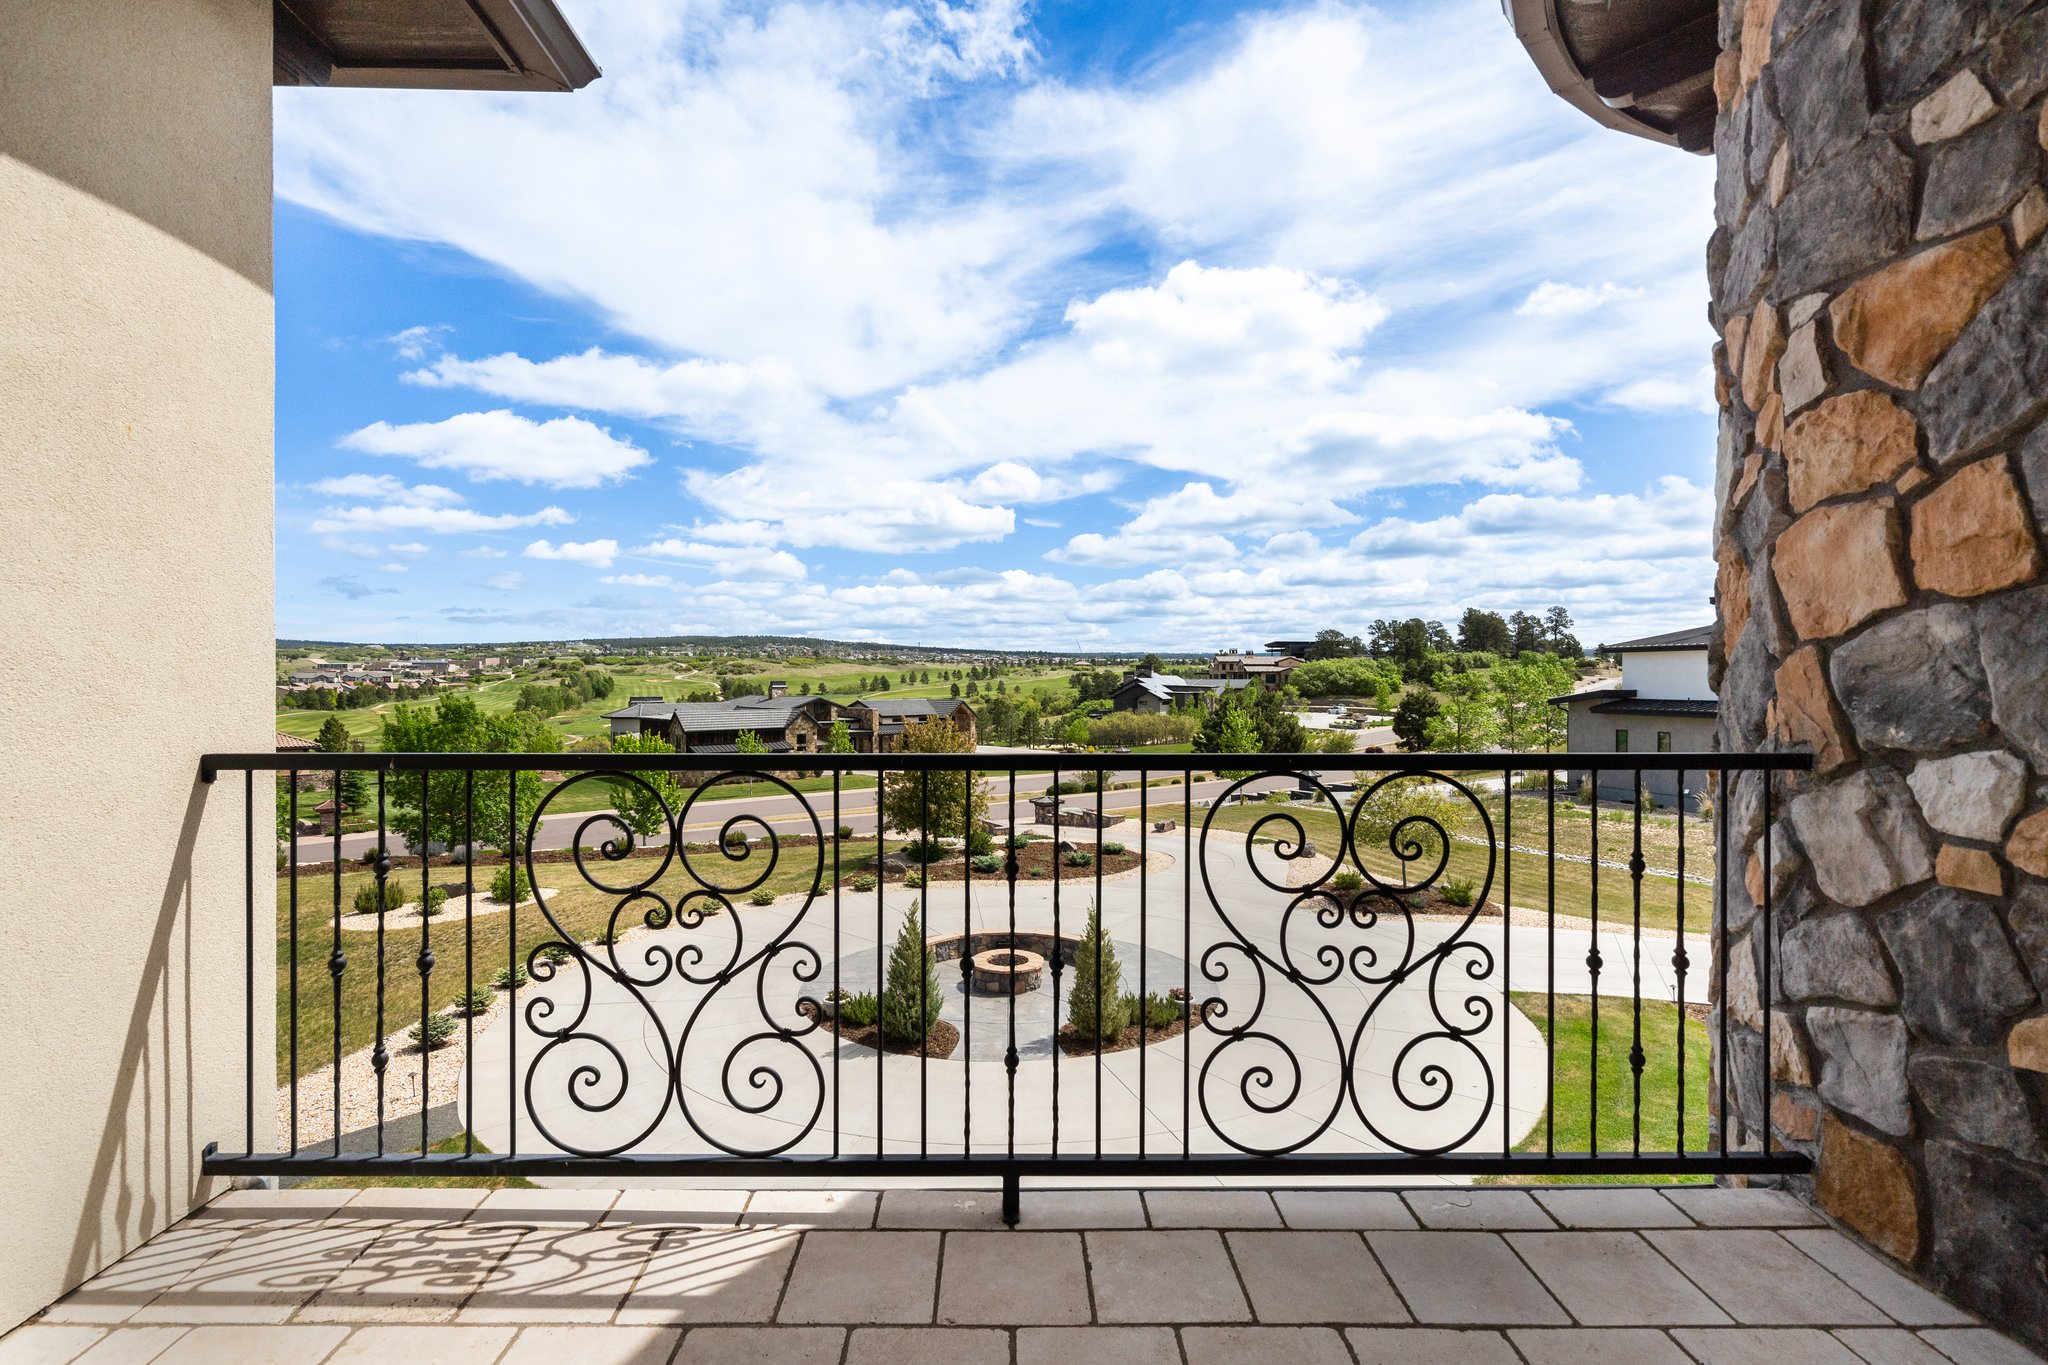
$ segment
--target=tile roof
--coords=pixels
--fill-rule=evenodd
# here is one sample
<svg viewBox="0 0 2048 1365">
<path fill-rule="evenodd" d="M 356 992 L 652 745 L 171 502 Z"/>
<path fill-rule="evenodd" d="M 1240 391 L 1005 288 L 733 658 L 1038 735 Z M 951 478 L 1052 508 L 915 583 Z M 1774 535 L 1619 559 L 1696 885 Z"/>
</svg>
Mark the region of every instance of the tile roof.
<svg viewBox="0 0 2048 1365">
<path fill-rule="evenodd" d="M 1710 646 L 1714 626 L 1710 623 L 1702 626 L 1607 645 L 1609 652 L 1643 652 L 1663 650 L 1684 650 L 1705 649 Z"/>
</svg>

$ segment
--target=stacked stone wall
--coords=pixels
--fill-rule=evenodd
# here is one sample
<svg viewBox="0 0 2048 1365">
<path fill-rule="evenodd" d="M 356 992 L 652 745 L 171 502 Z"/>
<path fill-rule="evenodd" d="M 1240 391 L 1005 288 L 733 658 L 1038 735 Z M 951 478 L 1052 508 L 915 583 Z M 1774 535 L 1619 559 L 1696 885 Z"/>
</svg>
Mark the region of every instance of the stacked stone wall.
<svg viewBox="0 0 2048 1365">
<path fill-rule="evenodd" d="M 1770 869 L 1761 867 L 1763 801 L 1735 787 L 1726 795 L 1743 885 L 1728 888 L 1728 926 L 1735 934 L 1727 1007 L 1730 1057 L 1762 1067 L 1760 894 L 1772 889 L 1773 1099 L 1741 1086 L 1720 1120 L 1743 1148 L 1770 1140 L 1812 1154 L 1817 1174 L 1791 1183 L 1877 1247 L 1988 1318 L 2048 1346 L 2048 540 L 2048 191 L 2048 2 L 2017 0 L 1722 0 L 1715 236 L 1710 249 L 1721 422 L 1717 483 L 1719 636 L 1712 658 L 1724 749 L 1811 751 L 1815 772 L 1781 780 L 1774 793 Z"/>
</svg>

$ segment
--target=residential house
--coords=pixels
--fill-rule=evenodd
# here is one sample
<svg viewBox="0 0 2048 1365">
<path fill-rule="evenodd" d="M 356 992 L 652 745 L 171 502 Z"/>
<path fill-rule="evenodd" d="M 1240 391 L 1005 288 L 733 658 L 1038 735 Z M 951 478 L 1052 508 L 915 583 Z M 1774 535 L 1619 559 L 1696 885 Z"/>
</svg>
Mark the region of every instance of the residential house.
<svg viewBox="0 0 2048 1365">
<path fill-rule="evenodd" d="M 769 753 L 816 753 L 823 748 L 827 731 L 838 716 L 838 707 L 825 697 L 749 696 L 712 703 L 669 702 L 648 696 L 631 697 L 627 706 L 606 714 L 613 735 L 654 734 L 666 740 L 680 753 L 737 754 L 740 734 L 751 731 Z"/>
<path fill-rule="evenodd" d="M 851 738 L 857 753 L 890 753 L 898 747 L 906 724 L 942 718 L 948 720 L 965 735 L 970 745 L 977 743 L 978 716 L 966 702 L 955 699 L 897 699 L 874 697 L 854 702 L 842 713 L 851 730 Z"/>
<path fill-rule="evenodd" d="M 1315 642 L 1311 640 L 1295 639 L 1293 640 L 1275 640 L 1267 643 L 1266 649 L 1275 655 L 1290 656 L 1306 660 Z"/>
<path fill-rule="evenodd" d="M 1631 640 L 1607 647 L 1623 660 L 1620 684 L 1554 697 L 1552 703 L 1567 707 L 1567 750 L 1574 753 L 1623 755 L 1712 751 L 1720 707 L 1709 681 L 1709 652 L 1714 628 L 1710 625 Z M 1576 788 L 1597 770 L 1600 799 L 1626 801 L 1634 799 L 1635 774 L 1629 770 L 1581 768 L 1569 771 L 1566 781 Z M 1679 773 L 1644 772 L 1642 787 L 1659 805 L 1676 805 L 1680 798 Z M 1687 805 L 1695 804 L 1701 793 L 1701 776 L 1693 776 L 1686 784 Z"/>
<path fill-rule="evenodd" d="M 1228 692 L 1252 686 L 1250 678 L 1191 678 L 1140 668 L 1111 694 L 1112 709 L 1150 714 L 1163 714 L 1182 706 L 1197 705 L 1207 709 Z"/>
<path fill-rule="evenodd" d="M 1305 661 L 1301 657 L 1291 654 L 1258 654 L 1231 650 L 1215 654 L 1211 660 L 1210 677 L 1220 679 L 1237 679 L 1253 681 L 1270 691 L 1278 691 L 1285 687 L 1291 672 Z"/>
</svg>

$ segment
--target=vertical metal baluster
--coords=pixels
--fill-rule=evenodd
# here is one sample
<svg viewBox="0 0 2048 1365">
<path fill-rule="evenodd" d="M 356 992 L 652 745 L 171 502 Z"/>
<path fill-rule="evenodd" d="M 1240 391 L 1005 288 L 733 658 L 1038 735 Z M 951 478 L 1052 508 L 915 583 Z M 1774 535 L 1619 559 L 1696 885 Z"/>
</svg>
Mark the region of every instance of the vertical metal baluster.
<svg viewBox="0 0 2048 1365">
<path fill-rule="evenodd" d="M 291 785 L 289 796 L 288 908 L 289 974 L 289 1101 L 288 1132 L 289 1150 L 294 1156 L 298 1153 L 299 1015 L 299 924 L 298 793 L 297 770 L 288 774 Z M 337 822 L 340 816 L 340 783 L 338 769 L 335 783 Z"/>
<path fill-rule="evenodd" d="M 1686 870 L 1685 847 L 1687 790 L 1684 769 L 1677 773 L 1678 801 L 1677 844 L 1676 938 L 1672 962 L 1674 967 L 1678 1010 L 1675 1027 L 1676 1037 L 1677 1088 L 1674 1152 L 1686 1155 L 1685 1122 L 1686 1079 L 1685 1056 L 1686 1011 L 1685 980 L 1688 963 L 1684 937 Z"/>
<path fill-rule="evenodd" d="M 833 843 L 832 933 L 833 951 L 832 999 L 835 1023 L 835 1039 L 838 1032 L 838 1012 L 843 1006 L 841 971 L 841 919 L 842 901 L 840 885 L 841 869 L 841 769 L 835 765 L 832 774 Z M 835 1040 L 832 1055 L 833 1095 L 832 1100 L 832 1156 L 839 1157 L 841 1144 L 841 1044 Z"/>
<path fill-rule="evenodd" d="M 1016 836 L 1017 771 L 1014 763 L 1009 770 L 1008 840 L 1005 851 L 1008 904 L 1008 929 L 1011 948 L 1015 952 L 1017 944 L 1016 886 L 1019 864 Z M 1007 1094 L 1006 1156 L 1014 1161 L 1016 1153 L 1016 1077 L 1019 1065 L 1016 1026 L 1016 992 L 1013 987 L 1008 1000 L 1008 1035 L 1005 1059 Z M 1014 1224 L 1018 1209 L 1006 1205 L 1005 1220 Z M 1014 1191 L 1016 1178 L 1012 1176 L 1009 1188 Z M 1057 955 L 1056 942 L 1052 952 Z"/>
<path fill-rule="evenodd" d="M 520 966 L 518 946 L 517 913 L 519 903 L 518 886 L 521 864 L 517 806 L 517 770 L 507 772 L 508 798 L 508 880 L 511 899 L 508 908 L 508 1067 L 507 1086 L 509 1131 L 508 1154 L 516 1154 L 519 1127 L 518 1098 L 519 1091 L 517 1038 L 519 1023 L 517 1004 Z"/>
<path fill-rule="evenodd" d="M 1733 776 L 1733 770 L 1723 770 L 1716 803 L 1716 902 L 1714 944 L 1718 973 L 1717 1009 L 1713 1012 L 1717 1022 L 1716 1056 L 1718 1063 L 1718 1148 L 1724 1163 L 1729 1151 L 1728 1084 L 1729 1071 L 1727 1025 L 1729 934 L 1727 912 L 1727 883 L 1729 860 L 1727 808 Z"/>
<path fill-rule="evenodd" d="M 430 922 L 428 898 L 430 891 L 430 847 L 427 838 L 429 793 L 428 789 L 429 773 L 423 768 L 420 777 L 420 804 L 422 839 L 421 856 L 421 897 L 420 948 L 417 964 L 420 979 L 421 1029 L 420 1047 L 422 1055 L 420 1079 L 421 1107 L 421 1155 L 425 1156 L 430 1150 L 429 1122 L 430 1096 L 430 1054 L 428 1030 L 430 976 L 436 962 L 430 943 Z"/>
<path fill-rule="evenodd" d="M 1061 950 L 1061 897 L 1063 860 L 1059 850 L 1061 823 L 1060 770 L 1056 763 L 1051 772 L 1050 792 L 1053 806 L 1053 849 L 1049 851 L 1053 875 L 1053 919 L 1054 935 L 1051 967 L 1053 975 L 1053 1035 L 1052 1063 L 1053 1085 L 1051 1119 L 1052 1132 L 1051 1155 L 1057 1157 L 1061 1112 L 1060 1066 L 1062 1049 L 1058 1036 L 1062 1017 L 1060 998 L 1064 966 Z"/>
<path fill-rule="evenodd" d="M 245 1155 L 254 1153 L 254 1101 L 255 1091 L 254 1008 L 255 985 L 254 936 L 255 931 L 253 769 L 244 769 L 245 826 Z"/>
<path fill-rule="evenodd" d="M 1547 771 L 1546 806 L 1547 945 L 1546 960 L 1546 1006 L 1547 1012 L 1546 1061 L 1545 1155 L 1555 1156 L 1556 1036 L 1556 801 L 1557 769 L 1553 767 Z"/>
<path fill-rule="evenodd" d="M 341 918 L 342 914 L 341 881 L 342 854 L 341 841 L 342 812 L 339 796 L 339 769 L 337 769 L 332 858 L 333 936 L 328 966 L 332 989 L 332 1102 L 331 1119 L 334 1156 L 341 1155 L 341 1088 L 342 1020 L 341 1007 L 342 979 L 348 959 L 341 948 Z"/>
<path fill-rule="evenodd" d="M 930 921 L 925 911 L 931 896 L 931 843 L 929 797 L 929 768 L 920 769 L 920 820 L 919 839 L 921 871 L 917 926 L 919 945 L 919 1021 L 922 1027 L 928 1011 L 927 989 L 929 970 L 926 956 Z M 928 1086 L 929 1032 L 929 1028 L 919 1042 L 919 1155 L 928 1157 Z"/>
<path fill-rule="evenodd" d="M 1146 1125 L 1149 1112 L 1147 1101 L 1147 1039 L 1149 1032 L 1149 997 L 1147 969 L 1149 904 L 1148 884 L 1149 834 L 1149 790 L 1147 769 L 1139 771 L 1140 793 L 1140 891 L 1139 1028 L 1138 1153 L 1141 1158 L 1146 1154 Z"/>
<path fill-rule="evenodd" d="M 963 1035 L 961 1044 L 963 1091 L 963 1156 L 971 1152 L 971 1127 L 973 1066 L 972 1041 L 972 1012 L 973 982 L 971 974 L 973 925 L 971 900 L 973 812 L 973 798 L 977 775 L 970 770 L 965 776 L 963 818 L 963 933 L 960 957 L 963 992 Z"/>
<path fill-rule="evenodd" d="M 1632 883 L 1633 936 L 1632 953 L 1632 1045 L 1629 1058 L 1633 1082 L 1632 1153 L 1638 1157 L 1641 1153 L 1642 1076 L 1645 1064 L 1645 1054 L 1642 1045 L 1642 1000 L 1641 981 L 1642 959 L 1642 881 L 1646 865 L 1642 845 L 1642 769 L 1637 767 L 1634 774 L 1633 846 L 1630 863 Z"/>
<path fill-rule="evenodd" d="M 1598 989 L 1602 958 L 1599 947 L 1599 935 L 1602 923 L 1599 899 L 1599 771 L 1596 767 L 1591 773 L 1590 871 L 1591 875 L 1591 945 L 1586 959 L 1590 975 L 1590 1061 L 1588 1154 L 1599 1155 L 1598 1128 L 1599 1111 L 1598 1106 L 1599 1078 L 1598 1067 L 1600 1022 Z"/>
<path fill-rule="evenodd" d="M 375 866 L 378 907 L 376 930 L 376 1012 L 375 1043 L 371 1058 L 376 1090 L 376 1152 L 381 1157 L 385 1151 L 385 1090 L 389 1053 L 385 1042 L 387 970 L 386 953 L 386 920 L 390 865 L 386 797 L 387 773 L 380 769 L 378 776 L 378 855 Z"/>
<path fill-rule="evenodd" d="M 1763 891 L 1761 912 L 1762 958 L 1759 982 L 1763 1028 L 1761 1110 L 1759 1117 L 1762 1152 L 1769 1157 L 1773 1143 L 1769 1113 L 1774 1083 L 1772 1052 L 1772 920 L 1773 898 L 1772 837 L 1774 773 L 1767 769 L 1759 773 L 1763 783 L 1762 817 L 1762 879 Z"/>
<path fill-rule="evenodd" d="M 876 822 L 875 889 L 877 988 L 876 1059 L 876 1151 L 878 1157 L 885 1155 L 885 1039 L 881 1036 L 879 1006 L 882 990 L 886 983 L 887 954 L 885 924 L 885 901 L 886 873 L 883 863 L 885 855 L 884 841 L 886 772 L 877 769 L 875 817 Z M 874 752 L 880 753 L 879 738 Z"/>
<path fill-rule="evenodd" d="M 1182 1142 L 1184 1159 L 1191 1156 L 1191 1112 L 1192 1056 L 1195 1027 L 1201 1018 L 1192 996 L 1192 884 L 1195 874 L 1192 840 L 1192 789 L 1196 770 L 1191 760 L 1183 773 L 1183 955 L 1183 1029 Z"/>
<path fill-rule="evenodd" d="M 1103 1025 L 1111 1013 L 1102 993 L 1102 960 L 1109 937 L 1103 903 L 1103 871 L 1102 838 L 1106 773 L 1099 767 L 1096 771 L 1096 838 L 1094 862 L 1095 886 L 1093 914 L 1097 939 L 1095 958 L 1095 1007 L 1094 1128 L 1094 1150 L 1098 1158 L 1102 1153 L 1103 1069 Z"/>
<path fill-rule="evenodd" d="M 1502 973 L 1502 1113 L 1503 1157 L 1511 1152 L 1513 1146 L 1510 1114 L 1512 1089 L 1511 1054 L 1508 1043 L 1508 1012 L 1511 1008 L 1512 918 L 1512 812 L 1514 771 L 1511 766 L 1503 774 L 1501 843 L 1503 850 L 1502 922 L 1503 930 Z"/>
<path fill-rule="evenodd" d="M 473 936 L 475 835 L 474 770 L 465 770 L 465 813 L 463 826 L 465 883 L 464 924 L 465 1045 L 466 1105 L 464 1128 L 464 1157 L 474 1156 L 475 1056 L 474 1036 L 475 1014 L 469 1003 L 474 994 L 474 949 Z"/>
</svg>

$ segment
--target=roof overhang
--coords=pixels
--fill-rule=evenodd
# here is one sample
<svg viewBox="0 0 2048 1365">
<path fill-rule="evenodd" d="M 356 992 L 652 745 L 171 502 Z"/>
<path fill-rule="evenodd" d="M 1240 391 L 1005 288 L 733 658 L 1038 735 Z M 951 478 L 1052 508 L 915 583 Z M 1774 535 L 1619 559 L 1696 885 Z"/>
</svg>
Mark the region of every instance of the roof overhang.
<svg viewBox="0 0 2048 1365">
<path fill-rule="evenodd" d="M 1720 51 L 1716 0 L 1502 0 L 1504 12 L 1551 90 L 1605 126 L 1693 152 L 1710 154 L 1717 108 L 1712 75 Z"/>
<path fill-rule="evenodd" d="M 569 91 L 588 84 L 601 73 L 553 0 L 273 0 L 273 84 L 286 85 L 520 91 Z"/>
</svg>

